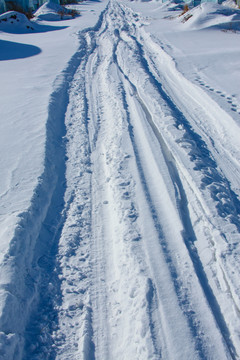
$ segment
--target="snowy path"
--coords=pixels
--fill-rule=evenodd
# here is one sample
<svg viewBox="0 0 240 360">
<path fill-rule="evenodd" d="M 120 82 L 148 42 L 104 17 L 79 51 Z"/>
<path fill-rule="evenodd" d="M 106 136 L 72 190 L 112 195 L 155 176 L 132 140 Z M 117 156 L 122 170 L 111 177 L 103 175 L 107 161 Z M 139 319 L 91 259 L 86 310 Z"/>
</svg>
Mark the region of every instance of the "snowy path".
<svg viewBox="0 0 240 360">
<path fill-rule="evenodd" d="M 21 336 L 26 342 L 23 359 L 87 359 L 180 359 L 238 359 L 240 355 L 239 327 L 240 307 L 239 268 L 238 264 L 240 219 L 239 182 L 240 170 L 239 129 L 230 116 L 226 113 L 198 87 L 187 80 L 177 71 L 173 61 L 143 28 L 144 20 L 125 6 L 113 1 L 107 7 L 95 28 L 79 33 L 80 47 L 66 70 L 64 86 L 52 96 L 53 115 L 61 92 L 62 102 L 58 116 L 62 122 L 65 114 L 65 126 L 57 130 L 64 136 L 61 144 L 55 145 L 59 155 L 54 158 L 56 179 L 33 255 L 29 262 L 28 293 L 30 311 L 25 320 L 26 331 Z"/>
</svg>

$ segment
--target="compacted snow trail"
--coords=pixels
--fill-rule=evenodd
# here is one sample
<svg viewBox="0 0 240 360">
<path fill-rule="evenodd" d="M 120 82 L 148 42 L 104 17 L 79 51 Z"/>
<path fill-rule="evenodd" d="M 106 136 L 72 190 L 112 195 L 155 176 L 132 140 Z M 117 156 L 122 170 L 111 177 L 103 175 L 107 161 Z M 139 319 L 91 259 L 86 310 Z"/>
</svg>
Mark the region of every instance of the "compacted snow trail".
<svg viewBox="0 0 240 360">
<path fill-rule="evenodd" d="M 63 140 L 60 146 L 62 160 L 58 160 L 56 185 L 32 260 L 32 272 L 28 280 L 35 283 L 26 329 L 23 336 L 25 343 L 23 359 L 89 359 L 238 359 L 240 355 L 239 329 L 240 311 L 239 267 L 237 263 L 239 254 L 240 205 L 239 196 L 240 152 L 238 148 L 238 128 L 231 118 L 199 88 L 188 81 L 176 70 L 174 62 L 163 50 L 158 42 L 144 30 L 145 20 L 121 3 L 110 1 L 95 28 L 79 33 L 80 46 L 72 61 L 63 92 L 67 94 L 59 116 L 65 120 L 65 127 L 61 132 Z M 232 126 L 230 134 L 226 136 L 230 121 Z M 53 106 L 59 94 L 53 97 Z"/>
</svg>

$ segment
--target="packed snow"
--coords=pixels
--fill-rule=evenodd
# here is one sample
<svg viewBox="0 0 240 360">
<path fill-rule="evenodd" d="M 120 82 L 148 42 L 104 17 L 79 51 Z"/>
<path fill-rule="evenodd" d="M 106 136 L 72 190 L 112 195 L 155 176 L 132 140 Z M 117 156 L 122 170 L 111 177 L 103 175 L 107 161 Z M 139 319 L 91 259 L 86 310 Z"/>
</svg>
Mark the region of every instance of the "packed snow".
<svg viewBox="0 0 240 360">
<path fill-rule="evenodd" d="M 0 358 L 4 360 L 155 359 L 173 360 L 192 359 L 240 359 L 240 179 L 240 47 L 240 11 L 229 1 L 222 5 L 207 3 L 188 9 L 180 2 L 106 0 L 84 2 L 68 6 L 66 11 L 50 2 L 44 4 L 31 20 L 14 11 L 0 15 L 0 73 L 2 85 L 0 89 L 1 120 L 0 125 L 0 225 Z"/>
</svg>

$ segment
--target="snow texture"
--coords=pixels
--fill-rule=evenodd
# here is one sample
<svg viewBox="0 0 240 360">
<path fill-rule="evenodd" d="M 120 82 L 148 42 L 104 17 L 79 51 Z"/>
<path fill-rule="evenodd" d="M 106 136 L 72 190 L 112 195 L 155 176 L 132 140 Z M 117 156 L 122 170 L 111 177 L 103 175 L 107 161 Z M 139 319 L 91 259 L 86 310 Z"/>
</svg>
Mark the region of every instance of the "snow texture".
<svg viewBox="0 0 240 360">
<path fill-rule="evenodd" d="M 240 265 L 240 149 L 239 145 L 240 125 L 239 57 L 238 21 L 239 10 L 215 4 L 203 4 L 182 15 L 182 8 L 174 3 L 112 1 L 88 2 L 74 6 L 82 14 L 79 18 L 51 23 L 52 9 L 47 5 L 36 15 L 32 33 L 19 30 L 27 21 L 19 16 L 20 24 L 11 24 L 13 29 L 1 27 L 0 54 L 0 74 L 4 85 L 0 90 L 1 117 L 0 130 L 1 171 L 0 190 L 1 201 L 0 206 L 0 358 L 4 360 L 151 359 L 181 360 L 186 359 L 240 359 Z M 10 19 L 13 14 L 6 13 L 0 16 Z"/>
</svg>

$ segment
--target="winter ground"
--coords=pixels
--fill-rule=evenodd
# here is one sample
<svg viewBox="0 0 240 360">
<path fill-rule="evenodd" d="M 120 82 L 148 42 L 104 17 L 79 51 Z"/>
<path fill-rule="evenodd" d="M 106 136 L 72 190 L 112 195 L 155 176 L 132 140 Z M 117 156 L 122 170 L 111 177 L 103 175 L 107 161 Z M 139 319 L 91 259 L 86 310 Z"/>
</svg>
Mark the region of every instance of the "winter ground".
<svg viewBox="0 0 240 360">
<path fill-rule="evenodd" d="M 240 89 L 239 10 L 224 6 L 204 4 L 179 17 L 182 11 L 173 3 L 112 1 L 77 4 L 82 15 L 72 20 L 56 21 L 56 14 L 44 10 L 30 28 L 25 20 L 0 23 L 0 74 L 1 78 L 0 167 L 1 276 L 0 289 L 0 359 L 38 360 L 43 359 L 240 359 L 240 288 L 239 284 L 240 178 Z"/>
</svg>

